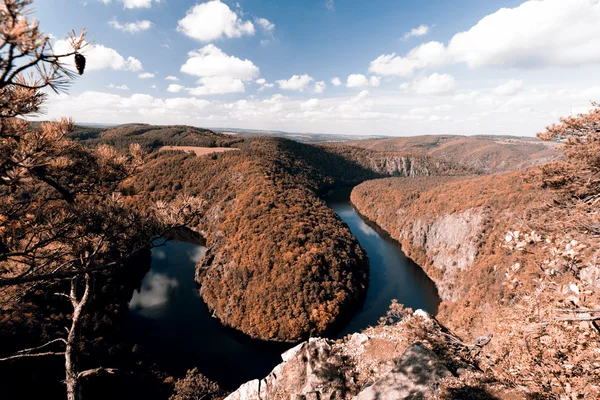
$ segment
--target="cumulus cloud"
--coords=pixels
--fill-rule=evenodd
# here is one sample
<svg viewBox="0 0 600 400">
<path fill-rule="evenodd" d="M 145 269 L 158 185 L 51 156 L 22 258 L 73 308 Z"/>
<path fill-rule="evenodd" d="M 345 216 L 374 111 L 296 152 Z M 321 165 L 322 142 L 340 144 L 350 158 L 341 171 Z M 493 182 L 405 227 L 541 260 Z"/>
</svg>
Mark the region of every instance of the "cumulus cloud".
<svg viewBox="0 0 600 400">
<path fill-rule="evenodd" d="M 446 49 L 442 43 L 436 42 L 428 42 L 413 49 L 404 57 L 398 56 L 394 53 L 387 55 L 382 55 L 370 63 L 369 72 L 384 76 L 393 76 L 408 77 L 412 76 L 415 70 L 422 68 L 435 67 L 446 64 L 447 53 Z"/>
<path fill-rule="evenodd" d="M 258 76 L 260 71 L 250 60 L 242 60 L 233 56 L 228 55 L 214 45 L 210 44 L 199 50 L 188 52 L 189 58 L 181 68 L 181 72 L 198 77 L 225 77 L 243 80 L 244 81 L 252 80 Z"/>
<path fill-rule="evenodd" d="M 139 78 L 144 79 L 148 79 L 156 77 L 154 73 L 146 72 L 138 75 Z"/>
<path fill-rule="evenodd" d="M 430 27 L 426 25 L 420 25 L 419 27 L 415 28 L 408 32 L 403 35 L 403 40 L 407 40 L 412 37 L 418 37 L 426 35 L 430 31 Z"/>
<path fill-rule="evenodd" d="M 126 58 L 113 49 L 100 45 L 88 44 L 82 52 L 87 57 L 86 71 L 96 71 L 106 69 L 120 70 L 136 72 L 143 70 L 142 64 L 139 60 L 131 56 Z M 55 42 L 53 47 L 55 54 L 64 54 L 74 51 L 67 40 L 59 40 Z M 74 67 L 74 62 L 71 56 L 64 62 L 69 66 Z"/>
<path fill-rule="evenodd" d="M 145 20 L 140 21 L 125 23 L 121 24 L 115 17 L 107 23 L 114 28 L 123 32 L 135 33 L 150 29 L 152 25 L 151 21 Z"/>
<path fill-rule="evenodd" d="M 314 78 L 306 74 L 300 76 L 298 75 L 294 75 L 290 78 L 286 80 L 278 80 L 276 81 L 281 89 L 288 90 L 300 91 L 304 91 L 313 80 L 314 82 Z"/>
<path fill-rule="evenodd" d="M 569 67 L 600 63 L 600 0 L 547 0 L 541 1 L 529 0 L 514 8 L 503 8 L 485 17 L 467 31 L 456 34 L 447 45 L 437 42 L 426 43 L 412 50 L 406 56 L 398 56 L 394 53 L 381 56 L 371 62 L 370 72 L 386 76 L 411 76 L 415 70 L 450 64 L 464 63 L 470 68 L 540 68 L 552 66 Z"/>
<path fill-rule="evenodd" d="M 340 77 L 335 77 L 333 78 L 332 78 L 331 82 L 334 86 L 338 86 L 342 85 L 342 81 L 338 78 Z"/>
<path fill-rule="evenodd" d="M 153 3 L 159 3 L 162 1 L 160 0 L 119 0 L 123 5 L 125 9 L 142 8 L 150 8 Z M 107 4 L 111 3 L 111 0 L 100 0 L 105 4 Z"/>
<path fill-rule="evenodd" d="M 359 88 L 371 86 L 375 87 L 380 85 L 380 78 L 375 76 L 368 78 L 361 74 L 352 74 L 348 76 L 346 86 L 349 88 Z"/>
<path fill-rule="evenodd" d="M 125 91 L 129 90 L 128 86 L 124 84 L 122 85 L 118 85 L 118 86 L 111 83 L 112 84 L 107 85 L 107 88 L 115 89 L 120 90 L 125 90 Z"/>
<path fill-rule="evenodd" d="M 167 76 L 165 79 L 165 80 L 174 81 L 179 81 L 179 79 L 175 76 L 169 75 L 171 76 Z"/>
<path fill-rule="evenodd" d="M 501 96 L 507 96 L 514 95 L 523 90 L 525 86 L 523 80 L 516 80 L 512 79 L 507 82 L 503 84 L 498 86 L 492 90 L 492 93 Z"/>
<path fill-rule="evenodd" d="M 300 104 L 301 109 L 305 111 L 314 109 L 318 107 L 319 105 L 319 99 L 315 98 L 311 98 L 311 99 L 307 101 Z"/>
<path fill-rule="evenodd" d="M 184 89 L 184 86 L 177 84 L 170 84 L 167 89 L 167 91 L 173 93 L 177 93 Z"/>
<path fill-rule="evenodd" d="M 241 93 L 245 92 L 245 86 L 242 80 L 240 79 L 223 76 L 213 76 L 211 77 L 203 77 L 198 81 L 203 85 L 195 88 L 187 89 L 189 94 L 195 96 L 200 96 L 218 94 L 237 93 Z"/>
<path fill-rule="evenodd" d="M 415 92 L 419 94 L 434 95 L 448 94 L 453 92 L 456 87 L 456 82 L 454 77 L 448 74 L 443 74 L 435 73 L 430 76 L 419 79 L 413 82 L 412 86 Z"/>
<path fill-rule="evenodd" d="M 275 28 L 275 24 L 271 23 L 268 19 L 262 18 L 255 18 L 255 23 L 260 26 L 264 33 L 270 35 L 274 33 Z"/>
<path fill-rule="evenodd" d="M 326 87 L 326 83 L 324 81 L 320 81 L 315 83 L 314 90 L 312 90 L 316 93 L 323 93 Z"/>
<path fill-rule="evenodd" d="M 255 81 L 256 84 L 260 85 L 259 91 L 264 91 L 265 89 L 274 87 L 274 84 L 272 83 L 268 83 L 265 78 L 260 78 Z"/>
<path fill-rule="evenodd" d="M 243 21 L 236 12 L 230 9 L 229 6 L 223 3 L 219 0 L 214 0 L 205 3 L 197 4 L 189 10 L 184 18 L 179 21 L 177 29 L 181 32 L 190 37 L 205 42 L 215 40 L 223 37 L 232 38 L 238 38 L 244 35 L 253 35 L 255 31 L 252 21 Z"/>
</svg>

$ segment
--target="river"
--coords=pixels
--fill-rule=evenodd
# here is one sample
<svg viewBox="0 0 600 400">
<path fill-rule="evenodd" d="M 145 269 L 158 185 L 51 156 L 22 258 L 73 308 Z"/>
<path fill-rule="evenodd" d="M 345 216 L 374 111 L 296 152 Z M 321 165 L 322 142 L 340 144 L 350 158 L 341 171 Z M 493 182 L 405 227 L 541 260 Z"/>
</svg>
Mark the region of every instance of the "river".
<svg viewBox="0 0 600 400">
<path fill-rule="evenodd" d="M 143 280 L 140 290 L 135 292 L 130 304 L 128 327 L 129 340 L 142 346 L 160 366 L 174 376 L 183 376 L 187 369 L 197 367 L 199 371 L 225 388 L 232 389 L 249 380 L 266 376 L 274 366 L 281 362 L 280 354 L 292 345 L 254 340 L 238 332 L 223 326 L 210 313 L 200 297 L 194 278 L 195 265 L 203 256 L 205 247 L 185 242 L 169 242 L 153 250 L 151 268 Z M 326 196 L 327 203 L 348 226 L 368 255 L 370 264 L 370 283 L 364 304 L 348 324 L 335 337 L 341 337 L 375 324 L 386 311 L 393 298 L 413 309 L 423 309 L 436 314 L 439 301 L 434 284 L 421 269 L 403 254 L 399 247 L 382 232 L 366 223 L 353 208 L 349 200 L 350 189 L 339 189 Z"/>
</svg>

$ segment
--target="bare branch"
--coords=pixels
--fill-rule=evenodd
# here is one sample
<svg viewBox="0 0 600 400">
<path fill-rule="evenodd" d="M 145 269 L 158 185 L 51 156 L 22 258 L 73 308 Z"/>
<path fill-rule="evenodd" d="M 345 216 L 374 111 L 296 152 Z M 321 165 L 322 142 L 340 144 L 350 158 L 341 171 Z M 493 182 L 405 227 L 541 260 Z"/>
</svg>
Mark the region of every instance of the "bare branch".
<svg viewBox="0 0 600 400">
<path fill-rule="evenodd" d="M 4 361 L 23 358 L 28 357 L 35 357 L 48 356 L 55 355 L 63 356 L 66 354 L 63 352 L 45 352 L 43 353 L 19 354 L 3 358 L 0 358 L 0 361 Z"/>
<path fill-rule="evenodd" d="M 66 340 L 62 338 L 58 338 L 53 340 L 52 340 L 40 346 L 33 348 L 25 349 L 18 351 L 19 354 L 24 353 L 28 353 L 33 351 L 38 350 L 47 346 L 54 343 L 59 342 L 66 344 Z"/>
<path fill-rule="evenodd" d="M 115 374 L 118 370 L 119 369 L 112 368 L 108 368 L 98 367 L 100 368 L 91 369 L 79 372 L 77 375 L 78 380 L 79 379 L 88 377 L 102 373 Z"/>
</svg>

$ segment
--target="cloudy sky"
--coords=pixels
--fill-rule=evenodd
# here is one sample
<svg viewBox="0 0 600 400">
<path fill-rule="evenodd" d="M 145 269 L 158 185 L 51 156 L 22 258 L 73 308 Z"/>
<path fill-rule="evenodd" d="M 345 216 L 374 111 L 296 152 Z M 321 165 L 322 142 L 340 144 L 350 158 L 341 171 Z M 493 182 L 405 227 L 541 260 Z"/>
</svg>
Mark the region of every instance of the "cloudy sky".
<svg viewBox="0 0 600 400">
<path fill-rule="evenodd" d="M 85 51 L 89 63 L 85 74 L 72 85 L 68 95 L 51 96 L 47 109 L 48 117 L 72 116 L 77 122 L 112 123 L 141 122 L 159 124 L 185 124 L 207 127 L 227 127 L 328 133 L 404 135 L 429 134 L 494 134 L 533 135 L 561 116 L 588 110 L 592 101 L 600 101 L 600 0 L 407 0 L 282 0 L 195 1 L 189 0 L 37 0 L 34 5 L 43 29 L 55 38 L 54 48 L 58 52 L 68 49 L 65 33 L 85 27 L 93 44 Z"/>
</svg>

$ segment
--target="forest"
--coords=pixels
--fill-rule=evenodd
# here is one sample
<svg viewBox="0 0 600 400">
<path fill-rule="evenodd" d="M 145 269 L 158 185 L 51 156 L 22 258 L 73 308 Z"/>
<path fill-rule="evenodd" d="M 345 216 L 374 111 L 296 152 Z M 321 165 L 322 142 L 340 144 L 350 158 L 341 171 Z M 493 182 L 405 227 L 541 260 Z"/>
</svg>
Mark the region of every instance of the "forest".
<svg viewBox="0 0 600 400">
<path fill-rule="evenodd" d="M 491 379 L 504 385 L 519 385 L 527 392 L 545 398 L 569 394 L 576 398 L 593 398 L 598 396 L 600 377 L 598 373 L 599 297 L 600 271 L 598 265 L 600 226 L 598 207 L 600 199 L 599 126 L 600 109 L 596 107 L 588 113 L 565 118 L 538 135 L 543 140 L 561 141 L 564 157 L 542 165 L 516 171 L 478 177 L 432 178 L 391 178 L 368 181 L 354 188 L 350 199 L 360 212 L 387 232 L 402 245 L 403 251 L 418 263 L 436 283 L 443 300 L 437 317 L 467 342 L 487 332 L 494 332 L 494 338 L 482 358 L 482 368 L 489 374 L 470 381 L 470 385 L 485 387 L 484 379 Z"/>
</svg>

